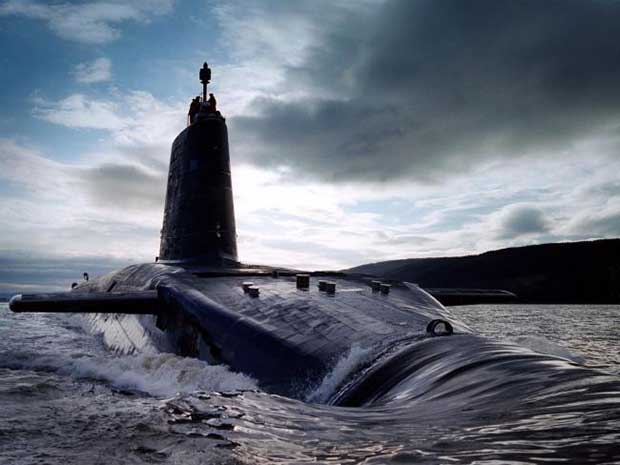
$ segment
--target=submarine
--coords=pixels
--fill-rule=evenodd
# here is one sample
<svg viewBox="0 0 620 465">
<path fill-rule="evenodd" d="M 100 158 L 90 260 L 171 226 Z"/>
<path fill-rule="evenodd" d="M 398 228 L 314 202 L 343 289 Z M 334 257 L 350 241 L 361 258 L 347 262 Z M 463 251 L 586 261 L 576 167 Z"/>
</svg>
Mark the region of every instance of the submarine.
<svg viewBox="0 0 620 465">
<path fill-rule="evenodd" d="M 592 372 L 567 360 L 476 335 L 431 294 L 413 283 L 380 280 L 370 276 L 340 272 L 295 270 L 268 266 L 244 264 L 238 260 L 228 137 L 226 119 L 217 108 L 213 94 L 207 99 L 207 87 L 211 79 L 211 71 L 206 62 L 200 72 L 203 96 L 193 101 L 187 126 L 172 143 L 159 255 L 152 263 L 136 264 L 100 277 L 83 280 L 64 293 L 16 295 L 10 301 L 10 310 L 20 313 L 37 312 L 83 313 L 110 349 L 126 354 L 155 350 L 202 359 L 211 364 L 224 364 L 255 379 L 263 391 L 303 400 L 334 370 L 339 361 L 358 349 L 366 355 L 338 383 L 324 402 L 339 406 L 363 406 L 420 395 L 440 385 L 461 392 L 467 387 L 478 392 L 493 392 L 497 402 L 560 383 L 555 373 L 563 373 L 563 382 L 574 383 L 590 378 Z"/>
</svg>

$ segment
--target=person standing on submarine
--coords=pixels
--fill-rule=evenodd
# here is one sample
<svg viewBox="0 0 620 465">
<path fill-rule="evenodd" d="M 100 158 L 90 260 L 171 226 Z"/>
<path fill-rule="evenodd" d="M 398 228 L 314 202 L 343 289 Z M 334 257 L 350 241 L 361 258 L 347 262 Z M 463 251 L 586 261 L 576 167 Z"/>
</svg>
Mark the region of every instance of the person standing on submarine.
<svg viewBox="0 0 620 465">
<path fill-rule="evenodd" d="M 193 123 L 195 120 L 196 115 L 197 115 L 200 110 L 201 101 L 201 97 L 197 96 L 192 100 L 188 113 L 188 125 Z"/>
<path fill-rule="evenodd" d="M 216 105 L 217 103 L 213 93 L 209 93 L 209 98 L 207 101 L 207 112 L 210 113 L 216 113 Z"/>
</svg>

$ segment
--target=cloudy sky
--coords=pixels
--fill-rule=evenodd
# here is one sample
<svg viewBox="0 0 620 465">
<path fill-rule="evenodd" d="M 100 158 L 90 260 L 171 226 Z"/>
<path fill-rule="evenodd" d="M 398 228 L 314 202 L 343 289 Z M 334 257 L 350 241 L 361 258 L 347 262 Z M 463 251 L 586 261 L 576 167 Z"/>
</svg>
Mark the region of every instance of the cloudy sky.
<svg viewBox="0 0 620 465">
<path fill-rule="evenodd" d="M 620 236 L 620 3 L 616 0 L 509 1 L 389 0 L 324 1 L 216 1 L 162 0 L 54 1 L 2 0 L 0 10 L 0 290 L 65 286 L 86 270 L 94 274 L 132 262 L 151 261 L 158 251 L 170 142 L 184 126 L 189 100 L 201 90 L 196 73 L 206 59 L 214 72 L 211 87 L 228 122 L 240 256 L 243 261 L 306 268 L 340 268 L 393 258 L 462 255 L 511 246 Z"/>
</svg>

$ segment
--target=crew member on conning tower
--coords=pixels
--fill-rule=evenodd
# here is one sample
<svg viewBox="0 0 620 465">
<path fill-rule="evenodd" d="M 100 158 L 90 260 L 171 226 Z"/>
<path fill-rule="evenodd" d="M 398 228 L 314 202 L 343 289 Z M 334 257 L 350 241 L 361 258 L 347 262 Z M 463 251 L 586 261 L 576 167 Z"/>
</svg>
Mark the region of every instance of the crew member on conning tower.
<svg viewBox="0 0 620 465">
<path fill-rule="evenodd" d="M 217 103 L 213 93 L 211 93 L 209 94 L 209 98 L 207 101 L 207 112 L 210 113 L 215 113 L 216 111 L 216 103 Z"/>
<path fill-rule="evenodd" d="M 199 113 L 200 109 L 201 102 L 201 98 L 200 96 L 196 96 L 191 102 L 188 114 L 188 125 L 193 123 L 195 120 L 196 115 Z"/>
</svg>

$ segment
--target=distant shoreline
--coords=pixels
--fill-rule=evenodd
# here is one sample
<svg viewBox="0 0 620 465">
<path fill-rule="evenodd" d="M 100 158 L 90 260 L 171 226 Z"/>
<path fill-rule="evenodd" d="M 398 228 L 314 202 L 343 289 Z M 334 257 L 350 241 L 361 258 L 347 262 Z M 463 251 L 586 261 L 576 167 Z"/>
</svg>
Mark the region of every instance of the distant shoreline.
<svg viewBox="0 0 620 465">
<path fill-rule="evenodd" d="M 373 263 L 352 268 L 345 271 L 365 274 L 383 278 L 416 283 L 423 288 L 503 289 L 517 294 L 517 304 L 606 304 L 611 305 L 620 304 L 620 239 L 601 240 L 566 243 L 555 243 L 503 249 L 476 255 L 458 257 L 414 258 Z"/>
</svg>

